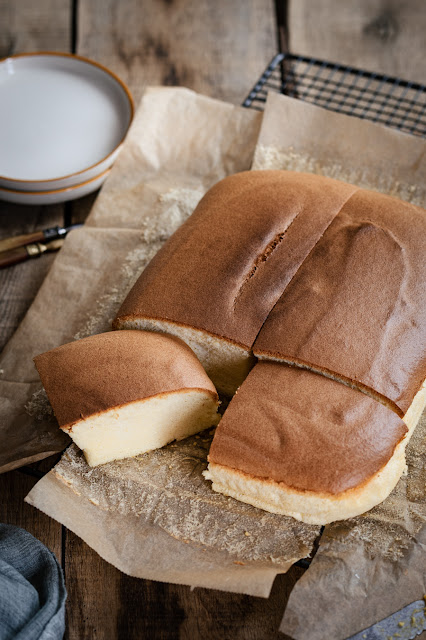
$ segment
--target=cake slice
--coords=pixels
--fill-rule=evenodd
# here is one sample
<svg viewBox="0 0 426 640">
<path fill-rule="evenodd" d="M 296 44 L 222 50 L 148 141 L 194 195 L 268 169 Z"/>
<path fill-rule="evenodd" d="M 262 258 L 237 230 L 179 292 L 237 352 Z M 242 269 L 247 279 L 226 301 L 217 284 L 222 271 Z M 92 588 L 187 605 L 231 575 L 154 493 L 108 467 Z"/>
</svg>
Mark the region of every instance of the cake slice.
<svg viewBox="0 0 426 640">
<path fill-rule="evenodd" d="M 385 499 L 393 489 L 405 468 L 405 448 L 411 432 L 395 413 L 361 392 L 316 373 L 279 363 L 260 361 L 253 369 L 232 400 L 215 433 L 209 454 L 209 465 L 205 476 L 212 481 L 214 490 L 270 512 L 285 514 L 310 524 L 322 524 L 359 515 Z"/>
<path fill-rule="evenodd" d="M 161 447 L 174 440 L 187 437 L 218 423 L 218 396 L 214 386 L 191 349 L 179 339 L 171 336 L 139 331 L 123 331 L 100 334 L 64 345 L 37 356 L 34 361 L 60 426 L 84 452 L 87 462 L 93 466 L 117 459 L 133 456 Z"/>
</svg>

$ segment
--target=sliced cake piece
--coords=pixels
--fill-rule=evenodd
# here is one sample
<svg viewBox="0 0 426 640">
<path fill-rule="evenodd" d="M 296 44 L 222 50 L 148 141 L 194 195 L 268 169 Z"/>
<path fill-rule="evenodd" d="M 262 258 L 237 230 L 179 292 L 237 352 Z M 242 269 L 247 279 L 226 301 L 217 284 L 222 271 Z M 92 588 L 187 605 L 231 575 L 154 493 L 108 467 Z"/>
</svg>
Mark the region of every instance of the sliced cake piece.
<svg viewBox="0 0 426 640">
<path fill-rule="evenodd" d="M 366 395 L 316 373 L 279 363 L 262 361 L 255 366 L 232 400 L 216 431 L 209 454 L 209 466 L 204 475 L 212 481 L 214 490 L 271 512 L 285 514 L 307 523 L 323 524 L 361 514 L 385 499 L 393 489 L 405 468 L 405 449 L 409 434 L 407 427 L 395 413 Z"/>
<path fill-rule="evenodd" d="M 170 333 L 179 336 L 194 350 L 218 389 L 231 396 L 244 379 L 254 362 L 251 353 L 251 347 L 268 314 L 303 261 L 346 201 L 357 188 L 352 185 L 316 175 L 281 171 L 250 171 L 231 176 L 218 183 L 203 198 L 192 215 L 168 241 L 143 272 L 121 307 L 113 326 L 117 329 L 145 329 Z"/>
<path fill-rule="evenodd" d="M 418 395 L 426 375 L 426 210 L 382 194 L 359 190 L 349 199 L 300 268 L 266 320 L 252 350 L 258 358 L 270 358 L 307 367 L 341 379 L 379 397 L 402 416 L 406 414 Z"/>
<path fill-rule="evenodd" d="M 100 334 L 61 346 L 35 357 L 35 364 L 60 426 L 84 452 L 87 462 L 93 466 L 113 460 L 132 456 L 161 447 L 173 440 L 187 437 L 218 423 L 218 394 L 197 358 L 188 346 L 176 337 L 140 331 L 123 331 Z"/>
</svg>

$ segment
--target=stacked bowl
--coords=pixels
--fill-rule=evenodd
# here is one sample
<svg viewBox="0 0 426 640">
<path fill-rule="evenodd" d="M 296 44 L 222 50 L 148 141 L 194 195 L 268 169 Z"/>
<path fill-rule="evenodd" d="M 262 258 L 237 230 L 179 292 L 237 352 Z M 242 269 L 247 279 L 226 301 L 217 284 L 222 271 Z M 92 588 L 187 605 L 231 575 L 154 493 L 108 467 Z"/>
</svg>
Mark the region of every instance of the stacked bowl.
<svg viewBox="0 0 426 640">
<path fill-rule="evenodd" d="M 50 204 L 75 199 L 94 191 L 104 182 L 119 151 L 133 117 L 134 110 L 132 98 L 127 87 L 115 74 L 97 63 L 82 57 L 63 53 L 34 53 L 13 56 L 0 60 L 0 199 L 23 204 Z"/>
</svg>

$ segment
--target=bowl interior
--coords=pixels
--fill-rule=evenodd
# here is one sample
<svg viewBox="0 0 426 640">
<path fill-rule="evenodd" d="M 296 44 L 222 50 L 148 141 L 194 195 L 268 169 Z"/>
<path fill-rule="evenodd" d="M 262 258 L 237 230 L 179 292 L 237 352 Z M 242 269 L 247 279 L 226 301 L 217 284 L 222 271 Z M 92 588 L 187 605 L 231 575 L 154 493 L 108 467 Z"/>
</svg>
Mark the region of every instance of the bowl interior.
<svg viewBox="0 0 426 640">
<path fill-rule="evenodd" d="M 111 73 L 92 62 L 66 55 L 38 54 L 8 58 L 0 62 L 0 177 L 10 181 L 26 181 L 33 182 L 60 179 L 84 171 L 105 160 L 121 143 L 132 119 L 133 107 L 130 95 L 123 84 Z"/>
</svg>

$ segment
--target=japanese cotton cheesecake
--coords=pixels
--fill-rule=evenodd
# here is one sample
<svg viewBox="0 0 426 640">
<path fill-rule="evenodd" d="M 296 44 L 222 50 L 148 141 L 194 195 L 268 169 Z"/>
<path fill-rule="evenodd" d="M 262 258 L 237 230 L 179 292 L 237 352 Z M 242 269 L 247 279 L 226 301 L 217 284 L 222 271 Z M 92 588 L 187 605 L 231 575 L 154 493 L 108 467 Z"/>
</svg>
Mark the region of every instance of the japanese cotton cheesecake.
<svg viewBox="0 0 426 640">
<path fill-rule="evenodd" d="M 214 490 L 274 513 L 285 514 L 308 523 L 322 524 L 359 515 L 385 499 L 395 486 L 405 467 L 405 449 L 410 433 L 406 425 L 394 412 L 363 393 L 317 373 L 275 362 L 260 361 L 253 369 L 232 400 L 216 431 L 209 454 L 209 466 L 204 476 L 212 481 Z"/>
<path fill-rule="evenodd" d="M 424 382 L 426 375 L 426 245 L 426 211 L 406 202 L 321 176 L 283 171 L 253 171 L 230 176 L 210 189 L 186 223 L 168 241 L 144 271 L 125 300 L 112 326 L 116 329 L 145 329 L 177 335 L 192 347 L 219 390 L 234 397 L 217 430 L 211 448 L 207 475 L 216 490 L 269 511 L 291 515 L 307 522 L 322 524 L 362 513 L 384 499 L 394 487 L 405 467 L 405 447 L 426 403 Z"/>
<path fill-rule="evenodd" d="M 174 440 L 185 438 L 218 423 L 218 396 L 214 386 L 191 349 L 176 337 L 140 331 L 123 331 L 100 334 L 67 344 L 37 356 L 34 361 L 60 426 L 84 452 L 88 464 L 93 466 L 113 460 L 133 456 L 161 447 Z"/>
</svg>

